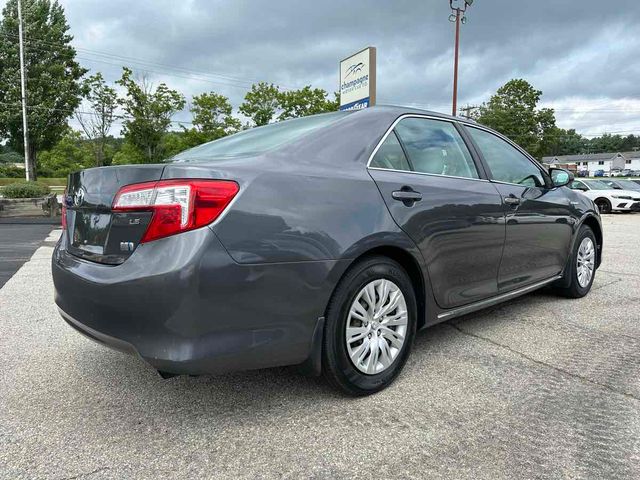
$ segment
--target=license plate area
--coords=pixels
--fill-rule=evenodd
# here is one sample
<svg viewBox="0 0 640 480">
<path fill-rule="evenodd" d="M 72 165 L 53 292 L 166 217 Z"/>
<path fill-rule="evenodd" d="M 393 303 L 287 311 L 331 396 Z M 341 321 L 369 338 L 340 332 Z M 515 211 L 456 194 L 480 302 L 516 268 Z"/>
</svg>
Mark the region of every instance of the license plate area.
<svg viewBox="0 0 640 480">
<path fill-rule="evenodd" d="M 74 255 L 92 261 L 112 265 L 118 265 L 122 263 L 135 251 L 147 228 L 152 216 L 151 212 L 122 212 L 114 213 L 77 210 L 68 212 L 67 219 L 69 223 L 69 235 L 70 241 L 68 247 L 69 252 Z"/>
<path fill-rule="evenodd" d="M 72 243 L 72 247 L 97 255 L 103 255 L 106 247 L 111 225 L 111 213 L 100 213 L 76 211 L 75 216 L 75 221 L 73 226 Z"/>
</svg>

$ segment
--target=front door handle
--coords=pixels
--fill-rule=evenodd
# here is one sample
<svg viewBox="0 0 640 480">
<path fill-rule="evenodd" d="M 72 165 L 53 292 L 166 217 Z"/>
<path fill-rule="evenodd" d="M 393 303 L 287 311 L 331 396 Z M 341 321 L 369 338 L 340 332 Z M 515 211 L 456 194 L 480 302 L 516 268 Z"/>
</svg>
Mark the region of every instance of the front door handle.
<svg viewBox="0 0 640 480">
<path fill-rule="evenodd" d="M 520 198 L 516 197 L 517 196 L 509 195 L 511 196 L 504 197 L 504 201 L 507 205 L 516 206 L 520 204 Z"/>
<path fill-rule="evenodd" d="M 422 194 L 418 192 L 411 190 L 400 190 L 392 192 L 392 197 L 396 200 L 407 202 L 414 202 L 422 200 Z"/>
</svg>

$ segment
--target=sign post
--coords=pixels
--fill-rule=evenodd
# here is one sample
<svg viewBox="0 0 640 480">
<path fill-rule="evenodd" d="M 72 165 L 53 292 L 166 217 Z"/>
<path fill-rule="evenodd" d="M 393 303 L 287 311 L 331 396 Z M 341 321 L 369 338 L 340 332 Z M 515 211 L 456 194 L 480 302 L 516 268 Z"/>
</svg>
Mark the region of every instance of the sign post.
<svg viewBox="0 0 640 480">
<path fill-rule="evenodd" d="M 375 105 L 376 97 L 376 47 L 368 47 L 346 58 L 340 62 L 340 110 L 352 110 L 366 108 Z"/>
</svg>

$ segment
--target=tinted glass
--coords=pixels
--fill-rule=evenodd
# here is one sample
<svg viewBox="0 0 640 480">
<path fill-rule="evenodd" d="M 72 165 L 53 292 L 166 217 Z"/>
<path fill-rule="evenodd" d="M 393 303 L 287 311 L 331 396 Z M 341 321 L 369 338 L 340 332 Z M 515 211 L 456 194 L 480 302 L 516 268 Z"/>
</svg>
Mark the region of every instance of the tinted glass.
<svg viewBox="0 0 640 480">
<path fill-rule="evenodd" d="M 261 154 L 298 138 L 311 132 L 327 126 L 343 118 L 350 112 L 334 112 L 289 120 L 261 127 L 254 128 L 207 143 L 185 151 L 168 160 L 171 162 L 205 158 L 210 159 Z"/>
<path fill-rule="evenodd" d="M 601 181 L 597 180 L 590 180 L 583 183 L 586 183 L 591 189 L 596 190 L 610 190 L 613 188 L 612 187 Z"/>
<path fill-rule="evenodd" d="M 628 190 L 640 190 L 640 185 L 632 181 L 626 180 L 618 182 L 621 187 Z"/>
<path fill-rule="evenodd" d="M 569 185 L 571 189 L 578 190 L 583 190 L 587 188 L 582 182 L 578 181 L 574 181 Z"/>
<path fill-rule="evenodd" d="M 471 178 L 479 178 L 474 162 L 462 138 L 452 123 L 443 121 L 417 118 L 408 118 L 400 121 L 395 129 L 406 150 L 414 170 L 417 172 Z"/>
<path fill-rule="evenodd" d="M 374 167 L 398 170 L 411 170 L 403 150 L 394 132 L 391 132 L 380 147 L 373 158 L 370 166 Z"/>
<path fill-rule="evenodd" d="M 544 178 L 539 168 L 527 157 L 507 142 L 496 136 L 488 132 L 475 128 L 469 127 L 468 130 L 481 151 L 485 160 L 491 171 L 491 176 L 493 180 L 509 183 L 518 184 L 531 187 L 539 186 L 540 187 L 545 186 Z"/>
</svg>

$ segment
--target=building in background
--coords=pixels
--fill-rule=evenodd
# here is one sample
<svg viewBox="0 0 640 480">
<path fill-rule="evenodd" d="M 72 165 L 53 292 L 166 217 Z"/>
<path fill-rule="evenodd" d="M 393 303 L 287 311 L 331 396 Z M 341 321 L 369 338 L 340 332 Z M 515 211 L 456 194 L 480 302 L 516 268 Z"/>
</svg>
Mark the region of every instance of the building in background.
<svg viewBox="0 0 640 480">
<path fill-rule="evenodd" d="M 635 151 L 631 152 L 606 153 L 594 154 L 588 154 L 557 156 L 543 157 L 542 164 L 558 166 L 561 165 L 576 166 L 568 169 L 578 172 L 583 172 L 583 175 L 595 176 L 597 171 L 602 170 L 605 176 L 609 176 L 614 172 L 619 172 L 625 170 L 640 171 L 640 151 Z"/>
</svg>

